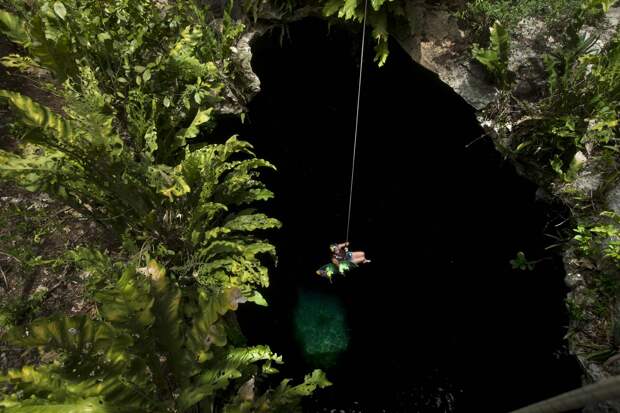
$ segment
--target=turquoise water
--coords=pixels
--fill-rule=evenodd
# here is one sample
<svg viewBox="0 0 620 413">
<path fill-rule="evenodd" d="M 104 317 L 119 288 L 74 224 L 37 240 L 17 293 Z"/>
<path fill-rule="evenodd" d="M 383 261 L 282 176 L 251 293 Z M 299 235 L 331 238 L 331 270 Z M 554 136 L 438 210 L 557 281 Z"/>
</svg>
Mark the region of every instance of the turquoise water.
<svg viewBox="0 0 620 413">
<path fill-rule="evenodd" d="M 304 357 L 307 362 L 318 367 L 327 368 L 335 365 L 340 354 L 347 350 L 349 343 L 349 335 L 347 329 L 345 310 L 341 301 L 337 296 L 316 292 L 302 291 L 299 295 L 299 300 L 294 315 L 295 335 L 302 348 Z"/>
</svg>

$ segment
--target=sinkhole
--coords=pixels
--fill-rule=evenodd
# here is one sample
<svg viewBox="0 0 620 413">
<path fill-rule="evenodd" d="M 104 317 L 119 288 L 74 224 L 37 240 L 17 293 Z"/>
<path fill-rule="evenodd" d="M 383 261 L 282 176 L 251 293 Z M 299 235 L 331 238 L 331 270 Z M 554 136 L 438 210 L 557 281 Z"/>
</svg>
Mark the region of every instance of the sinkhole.
<svg viewBox="0 0 620 413">
<path fill-rule="evenodd" d="M 258 155 L 274 163 L 279 170 L 264 177 L 277 196 L 265 209 L 283 222 L 283 228 L 270 236 L 278 248 L 279 264 L 271 273 L 271 286 L 265 293 L 270 307 L 243 306 L 238 318 L 251 344 L 265 343 L 284 357 L 283 374 L 298 379 L 316 367 L 324 367 L 334 385 L 305 401 L 305 411 L 388 412 L 507 411 L 579 386 L 580 371 L 576 362 L 567 352 L 563 338 L 568 322 L 563 300 L 566 293 L 561 258 L 549 246 L 562 214 L 536 199 L 536 186 L 517 175 L 513 167 L 504 161 L 477 124 L 473 109 L 432 73 L 418 65 L 393 41 L 387 65 L 379 69 L 372 61 L 372 44 L 367 44 L 351 225 L 351 247 L 364 250 L 373 262 L 331 283 L 315 275 L 315 270 L 329 260 L 328 244 L 345 239 L 360 43 L 359 33 L 318 20 L 307 19 L 290 25 L 282 43 L 279 31 L 270 32 L 253 41 L 253 68 L 261 80 L 263 90 L 252 100 L 245 124 L 230 127 L 254 144 Z M 513 270 L 509 262 L 521 250 L 531 259 L 541 259 L 533 271 Z M 331 349 L 325 357 L 309 348 Z M 315 338 L 313 348 L 304 337 Z"/>
</svg>

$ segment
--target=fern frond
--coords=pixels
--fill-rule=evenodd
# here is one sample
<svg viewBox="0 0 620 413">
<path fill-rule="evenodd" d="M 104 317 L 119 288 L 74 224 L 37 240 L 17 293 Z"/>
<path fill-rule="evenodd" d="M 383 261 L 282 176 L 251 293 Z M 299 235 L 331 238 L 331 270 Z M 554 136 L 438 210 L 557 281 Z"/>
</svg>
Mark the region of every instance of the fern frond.
<svg viewBox="0 0 620 413">
<path fill-rule="evenodd" d="M 188 139 L 194 138 L 198 135 L 200 126 L 210 121 L 211 119 L 212 108 L 205 110 L 198 110 L 194 118 L 191 123 L 187 128 L 182 130 L 178 132 L 175 138 L 175 141 L 171 149 L 185 146 Z"/>
<path fill-rule="evenodd" d="M 72 138 L 74 128 L 71 122 L 58 115 L 46 107 L 39 104 L 28 97 L 16 92 L 5 90 L 0 90 L 0 98 L 5 98 L 9 103 L 20 115 L 27 125 L 34 127 L 53 131 L 59 138 L 68 140 Z"/>
<path fill-rule="evenodd" d="M 154 302 L 154 298 L 150 296 L 149 286 L 145 277 L 139 275 L 133 267 L 127 267 L 117 283 L 117 288 L 112 290 L 99 292 L 96 296 L 97 301 L 101 303 L 100 313 L 105 320 L 115 325 L 132 328 L 130 329 L 134 331 L 144 331 L 153 325 L 155 317 L 152 311 Z"/>
<path fill-rule="evenodd" d="M 282 381 L 280 385 L 270 394 L 273 408 L 275 412 L 288 412 L 291 407 L 297 405 L 301 398 L 310 395 L 318 388 L 324 388 L 332 385 L 332 383 L 327 380 L 325 373 L 320 370 L 315 370 L 310 374 L 306 375 L 303 383 L 292 387 L 289 384 L 290 380 L 286 379 Z"/>
<path fill-rule="evenodd" d="M 232 231 L 252 232 L 258 230 L 263 230 L 277 228 L 281 228 L 281 222 L 276 219 L 268 217 L 267 215 L 261 213 L 257 214 L 246 214 L 241 211 L 238 215 L 237 213 L 224 223 L 224 227 Z"/>
<path fill-rule="evenodd" d="M 158 345 L 168 358 L 173 361 L 170 365 L 176 380 L 179 385 L 186 383 L 188 379 L 187 374 L 190 362 L 187 352 L 183 351 L 182 323 L 180 311 L 181 297 L 181 293 L 177 286 L 172 284 L 169 278 L 166 274 L 166 269 L 160 264 L 154 260 L 150 260 L 146 268 L 146 273 L 149 278 L 151 285 L 151 293 L 154 299 L 152 310 L 155 320 L 152 329 L 158 338 Z"/>
<path fill-rule="evenodd" d="M 71 378 L 66 369 L 56 364 L 37 367 L 27 366 L 19 370 L 9 370 L 4 379 L 21 392 L 23 397 L 32 401 L 44 395 L 43 404 L 73 401 L 81 399 L 96 398 L 110 407 L 117 409 L 124 405 L 128 412 L 131 408 L 141 412 L 140 406 L 148 405 L 149 400 L 143 397 L 147 392 L 152 394 L 154 389 L 150 389 L 143 378 L 135 378 L 140 382 L 141 392 L 134 392 L 137 383 L 130 383 L 127 379 L 132 376 L 127 375 L 122 379 L 109 371 L 101 373 L 101 368 L 95 365 L 90 366 L 92 374 L 80 379 L 75 372 Z M 11 401 L 6 399 L 2 402 Z"/>
<path fill-rule="evenodd" d="M 502 24 L 497 20 L 490 29 L 490 46 L 487 48 L 481 48 L 475 44 L 472 51 L 473 57 L 485 67 L 496 79 L 500 84 L 500 86 L 505 87 L 509 86 L 508 67 L 510 39 L 508 33 Z"/>
<path fill-rule="evenodd" d="M 133 411 L 139 413 L 141 410 L 132 410 L 116 406 L 111 406 L 103 401 L 99 398 L 89 398 L 87 399 L 75 398 L 75 400 L 69 400 L 63 403 L 51 403 L 44 399 L 37 399 L 17 402 L 12 406 L 7 402 L 0 402 L 0 406 L 5 406 L 3 412 L 8 413 L 106 413 L 117 412 L 121 413 Z"/>
<path fill-rule="evenodd" d="M 53 317 L 37 319 L 27 327 L 16 327 L 7 333 L 7 341 L 15 345 L 34 347 L 41 347 L 75 353 L 88 352 L 101 352 L 107 362 L 114 364 L 122 364 L 128 362 L 129 356 L 125 351 L 133 342 L 131 337 L 118 331 L 105 323 L 89 319 L 85 316 L 65 317 L 55 316 Z"/>
<path fill-rule="evenodd" d="M 248 348 L 228 348 L 224 358 L 215 360 L 207 363 L 209 367 L 207 371 L 196 378 L 196 384 L 186 389 L 179 397 L 181 406 L 189 406 L 206 397 L 213 395 L 216 391 L 227 387 L 231 380 L 242 377 L 247 368 L 259 361 L 282 363 L 281 357 L 274 353 L 266 346 L 257 346 Z"/>
<path fill-rule="evenodd" d="M 340 9 L 342 5 L 342 0 L 328 0 L 323 7 L 323 14 L 328 17 L 329 17 L 336 14 Z"/>
<path fill-rule="evenodd" d="M 198 310 L 194 316 L 193 322 L 191 327 L 187 334 L 186 341 L 189 349 L 193 351 L 196 359 L 201 363 L 212 357 L 211 348 L 212 344 L 220 347 L 227 344 L 226 333 L 222 324 L 218 324 L 218 320 L 229 311 L 237 309 L 238 301 L 242 299 L 238 290 L 234 289 L 229 289 L 216 293 L 209 294 L 204 290 L 200 288 L 198 296 Z"/>
<path fill-rule="evenodd" d="M 40 69 L 41 67 L 32 59 L 26 56 L 22 56 L 17 54 L 10 54 L 0 58 L 0 64 L 8 68 L 16 69 L 23 72 L 26 72 L 32 69 Z"/>
<path fill-rule="evenodd" d="M 6 36 L 10 40 L 24 47 L 28 47 L 30 44 L 30 37 L 27 32 L 25 22 L 17 16 L 4 10 L 0 10 L 0 32 Z"/>
<path fill-rule="evenodd" d="M 180 34 L 180 38 L 171 49 L 169 56 L 172 64 L 174 65 L 175 69 L 179 71 L 182 77 L 186 79 L 195 79 L 196 77 L 213 78 L 217 73 L 217 68 L 213 62 L 208 61 L 202 62 L 198 55 L 197 50 L 201 45 L 205 34 L 200 27 L 192 26 L 186 26 Z"/>
<path fill-rule="evenodd" d="M 184 179 L 180 171 L 180 167 L 174 168 L 161 164 L 148 166 L 147 172 L 147 177 L 149 181 L 149 185 L 172 202 L 175 197 L 180 197 L 192 191 Z"/>
<path fill-rule="evenodd" d="M 348 20 L 358 17 L 357 8 L 358 4 L 358 0 L 344 0 L 344 3 L 339 10 L 338 17 Z"/>
</svg>

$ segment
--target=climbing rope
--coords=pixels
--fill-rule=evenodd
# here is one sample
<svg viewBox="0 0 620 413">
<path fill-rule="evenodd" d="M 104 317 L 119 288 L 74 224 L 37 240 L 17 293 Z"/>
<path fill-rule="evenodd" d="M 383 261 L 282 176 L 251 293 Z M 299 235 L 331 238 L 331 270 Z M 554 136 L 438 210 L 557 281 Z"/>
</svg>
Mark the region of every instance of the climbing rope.
<svg viewBox="0 0 620 413">
<path fill-rule="evenodd" d="M 362 37 L 360 64 L 358 88 L 357 103 L 356 112 L 355 129 L 354 140 L 350 186 L 347 224 L 346 241 L 349 241 L 350 226 L 353 190 L 355 169 L 356 153 L 359 119 L 360 103 L 363 68 L 365 43 L 366 25 L 367 12 L 368 0 L 365 0 L 364 13 Z"/>
</svg>

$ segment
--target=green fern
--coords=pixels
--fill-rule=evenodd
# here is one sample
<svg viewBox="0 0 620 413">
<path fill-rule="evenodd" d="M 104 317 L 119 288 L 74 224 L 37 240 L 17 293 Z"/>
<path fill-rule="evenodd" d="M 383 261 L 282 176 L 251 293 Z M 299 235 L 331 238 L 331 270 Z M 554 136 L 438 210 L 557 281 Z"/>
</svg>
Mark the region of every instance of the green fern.
<svg viewBox="0 0 620 413">
<path fill-rule="evenodd" d="M 620 38 L 617 33 L 602 51 L 595 48 L 598 38 L 594 35 L 584 36 L 583 29 L 587 23 L 588 13 L 601 12 L 605 2 L 589 2 L 573 16 L 560 47 L 544 57 L 548 75 L 546 96 L 534 105 L 525 108 L 529 120 L 513 133 L 513 141 L 517 144 L 514 153 L 520 160 L 535 159 L 538 165 L 546 165 L 551 175 L 566 183 L 575 180 L 586 158 L 591 163 L 598 159 L 614 163 L 619 149 L 618 119 L 620 111 L 618 77 L 620 73 Z"/>
<path fill-rule="evenodd" d="M 389 52 L 388 42 L 389 38 L 388 29 L 388 20 L 390 16 L 397 16 L 403 14 L 402 4 L 394 0 L 370 0 L 370 6 L 367 13 L 367 22 L 373 27 L 372 36 L 375 41 L 375 60 L 379 66 L 383 66 L 388 58 Z M 364 0 L 322 0 L 323 6 L 322 12 L 326 17 L 335 16 L 341 19 L 363 22 L 365 4 Z"/>
<path fill-rule="evenodd" d="M 4 10 L 0 10 L 0 29 L 8 38 L 10 40 L 24 47 L 28 47 L 31 43 L 31 39 L 26 29 L 24 21 L 23 21 L 16 16 Z"/>
<path fill-rule="evenodd" d="M 24 144 L 30 144 L 40 148 L 36 151 L 22 151 L 22 155 L 0 150 L 0 178 L 12 180 L 30 190 L 44 191 L 67 202 L 72 206 L 99 219 L 108 214 L 126 216 L 125 222 L 134 219 L 154 208 L 157 197 L 156 193 L 166 189 L 166 179 L 156 179 L 158 172 L 167 177 L 165 170 L 154 167 L 149 169 L 131 159 L 131 153 L 124 150 L 123 142 L 112 126 L 112 118 L 98 113 L 85 113 L 76 105 L 72 107 L 72 119 L 67 119 L 24 96 L 11 91 L 0 91 L 0 98 L 5 97 L 18 115 L 24 132 Z M 140 182 L 151 182 L 151 191 Z M 126 176 L 129 171 L 133 172 L 133 176 Z M 118 220 L 117 225 L 127 225 Z M 174 176 L 167 181 L 175 181 Z"/>
<path fill-rule="evenodd" d="M 488 48 L 482 48 L 475 44 L 472 51 L 473 57 L 479 62 L 494 76 L 500 87 L 507 88 L 510 86 L 510 74 L 508 69 L 509 57 L 509 34 L 498 20 L 496 21 L 490 29 L 490 44 Z"/>
<path fill-rule="evenodd" d="M 279 413 L 286 413 L 301 412 L 301 409 L 295 407 L 303 397 L 310 395 L 318 388 L 323 388 L 331 385 L 324 373 L 319 370 L 315 370 L 310 374 L 306 376 L 303 383 L 295 386 L 289 386 L 290 380 L 284 379 L 276 389 L 269 390 L 261 394 L 257 392 L 253 378 L 244 383 L 239 390 L 233 401 L 225 406 L 222 411 L 224 413 L 241 413 L 257 411 L 261 411 Z"/>
<path fill-rule="evenodd" d="M 9 372 L 0 381 L 7 390 L 0 403 L 5 412 L 98 412 L 222 411 L 249 402 L 262 406 L 279 406 L 280 411 L 294 411 L 301 396 L 328 383 L 318 372 L 296 387 L 284 383 L 274 391 L 261 386 L 251 398 L 241 388 L 256 376 L 275 373 L 281 358 L 264 346 L 242 347 L 232 312 L 244 301 L 267 305 L 257 289 L 269 285 L 267 264 L 276 262 L 275 247 L 263 238 L 266 231 L 280 227 L 280 222 L 254 209 L 257 203 L 274 197 L 259 177 L 262 169 L 275 169 L 269 162 L 256 158 L 251 145 L 234 136 L 222 144 L 209 144 L 209 134 L 222 107 L 244 108 L 234 86 L 236 73 L 230 54 L 244 27 L 225 14 L 219 21 L 189 0 L 170 2 L 160 7 L 150 0 L 123 0 L 102 8 L 95 2 L 39 0 L 21 18 L 2 10 L 0 17 L 0 31 L 23 47 L 28 55 L 5 58 L 1 63 L 22 70 L 33 64 L 47 71 L 57 81 L 47 86 L 62 98 L 63 110 L 57 112 L 13 91 L 0 91 L 0 98 L 10 104 L 16 116 L 17 150 L 0 152 L 0 176 L 32 191 L 43 191 L 96 220 L 119 240 L 118 263 L 99 251 L 83 248 L 67 253 L 67 259 L 80 265 L 90 276 L 86 288 L 98 305 L 95 317 L 52 316 L 12 330 L 7 337 L 12 344 L 55 353 L 54 363 Z"/>
<path fill-rule="evenodd" d="M 135 234 L 158 234 L 150 245 L 160 245 L 177 256 L 178 268 L 185 267 L 187 271 L 179 273 L 216 289 L 234 285 L 242 288 L 249 298 L 254 297 L 253 286 L 268 286 L 267 269 L 260 261 L 262 256 L 276 256 L 271 245 L 250 234 L 255 231 L 280 227 L 278 222 L 263 215 L 249 212 L 246 205 L 271 198 L 273 194 L 258 179 L 258 168 L 274 168 L 269 162 L 255 158 L 250 145 L 234 137 L 224 144 L 204 146 L 193 150 L 187 144 L 213 122 L 214 108 L 182 104 L 186 119 L 178 118 L 178 107 L 171 101 L 166 104 L 145 88 L 146 72 L 164 82 L 180 69 L 187 83 L 179 87 L 178 94 L 183 95 L 191 89 L 193 94 L 207 93 L 217 101 L 220 86 L 197 77 L 202 89 L 195 88 L 196 74 L 189 75 L 199 65 L 214 76 L 218 73 L 213 62 L 201 63 L 205 57 L 221 55 L 219 51 L 205 52 L 204 30 L 187 26 L 171 44 L 168 57 L 139 68 L 141 84 L 124 91 L 131 97 L 127 106 L 115 98 L 110 80 L 100 69 L 81 65 L 76 68 L 78 75 L 69 77 L 62 92 L 66 98 L 63 116 L 15 92 L 0 90 L 0 98 L 5 98 L 17 113 L 24 136 L 21 153 L 0 151 L 0 178 L 9 179 L 30 190 L 47 192 L 114 229 L 121 236 L 128 228 Z M 28 25 L 6 15 L 14 27 L 23 28 L 28 34 Z M 127 113 L 127 128 L 123 128 L 124 120 L 118 113 Z M 27 145 L 34 145 L 35 150 L 26 150 Z M 222 241 L 230 243 L 222 250 Z M 237 28 L 227 38 L 234 38 Z M 51 71 L 55 65 L 45 65 Z M 67 5 L 68 14 L 74 10 Z"/>
<path fill-rule="evenodd" d="M 0 404 L 8 412 L 99 411 L 154 412 L 170 409 L 181 412 L 189 410 L 201 403 L 217 407 L 213 411 L 229 411 L 239 401 L 223 398 L 223 391 L 233 385 L 238 387 L 258 373 L 275 373 L 271 363 L 282 363 L 281 358 L 264 346 L 240 348 L 228 343 L 228 328 L 222 317 L 245 301 L 238 289 L 227 289 L 215 295 L 202 289 L 182 300 L 180 288 L 175 285 L 163 266 L 151 259 L 144 268 L 127 267 L 115 286 L 97 295 L 100 320 L 92 320 L 85 316 L 42 318 L 25 327 L 13 329 L 8 336 L 9 343 L 25 347 L 37 347 L 44 351 L 53 351 L 60 355 L 54 363 L 36 367 L 27 366 L 19 370 L 11 370 L 1 381 L 15 390 L 10 394 L 6 393 Z M 300 385 L 290 388 L 286 379 L 274 390 L 268 390 L 253 402 L 294 410 L 301 397 L 329 384 L 322 373 L 316 371 Z"/>
</svg>

